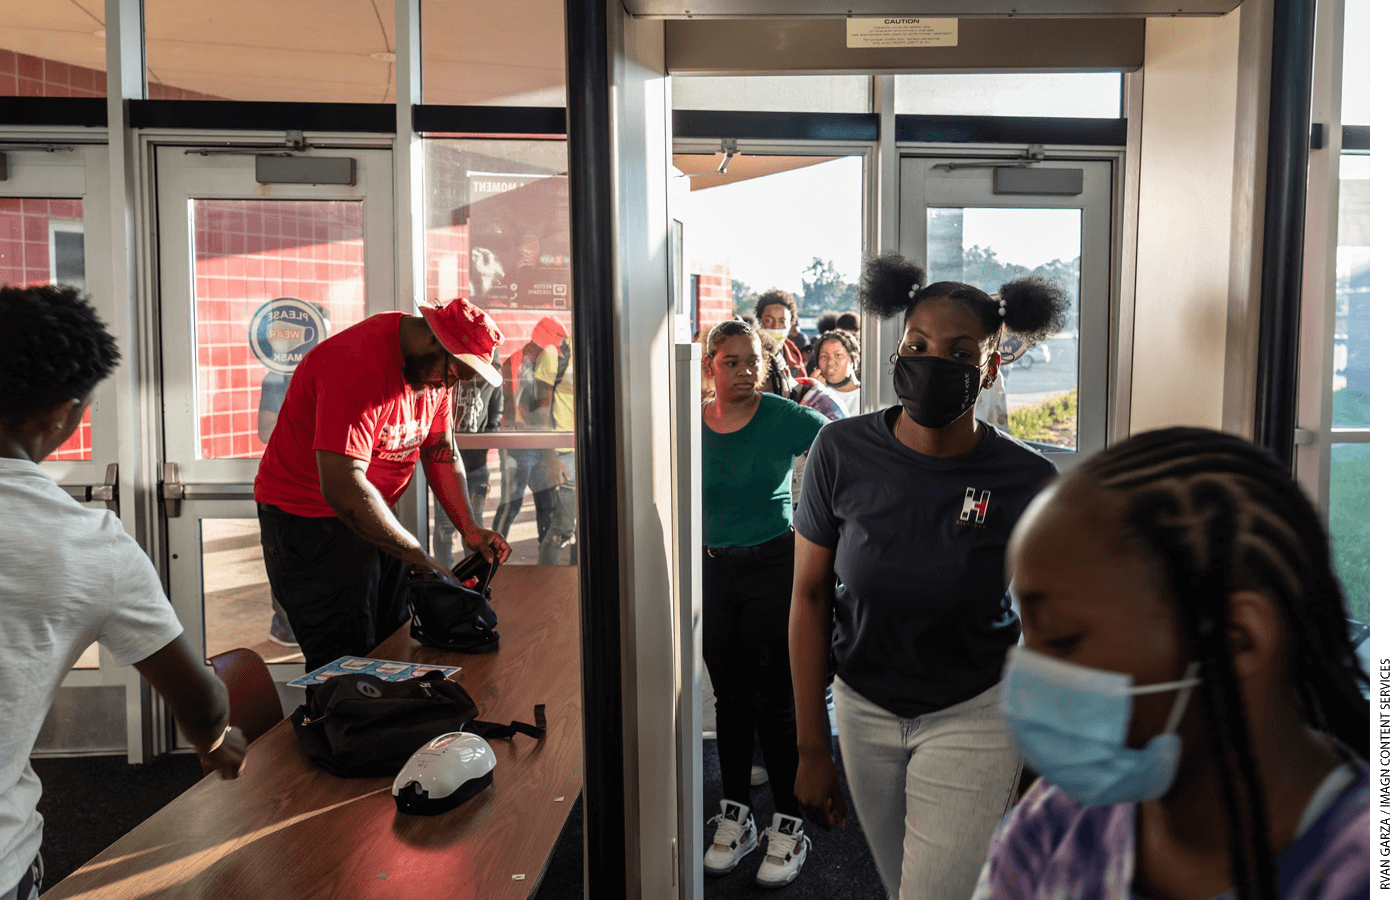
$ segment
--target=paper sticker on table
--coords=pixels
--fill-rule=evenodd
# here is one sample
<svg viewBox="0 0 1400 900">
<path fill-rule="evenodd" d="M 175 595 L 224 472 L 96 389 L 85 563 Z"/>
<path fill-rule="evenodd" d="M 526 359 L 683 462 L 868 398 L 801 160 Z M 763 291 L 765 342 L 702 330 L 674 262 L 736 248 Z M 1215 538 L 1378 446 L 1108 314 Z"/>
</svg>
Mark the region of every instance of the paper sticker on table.
<svg viewBox="0 0 1400 900">
<path fill-rule="evenodd" d="M 953 18 L 909 17 L 852 17 L 846 19 L 848 48 L 880 48 L 947 47 L 956 46 L 958 42 L 958 20 Z"/>
<path fill-rule="evenodd" d="M 395 682 L 425 675 L 431 671 L 441 671 L 446 678 L 460 671 L 460 667 L 421 664 L 347 656 L 338 659 L 287 683 L 291 686 L 306 686 L 325 681 L 334 676 L 346 674 L 372 674 L 385 681 Z"/>
</svg>

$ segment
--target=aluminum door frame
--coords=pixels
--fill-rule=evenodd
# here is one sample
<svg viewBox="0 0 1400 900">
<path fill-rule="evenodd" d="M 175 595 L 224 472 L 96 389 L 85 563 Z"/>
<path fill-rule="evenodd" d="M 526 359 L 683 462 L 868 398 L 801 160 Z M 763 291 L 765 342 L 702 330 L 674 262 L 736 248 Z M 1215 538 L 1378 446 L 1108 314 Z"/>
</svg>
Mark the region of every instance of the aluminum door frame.
<svg viewBox="0 0 1400 900">
<path fill-rule="evenodd" d="M 1101 148 L 1045 148 L 1044 168 L 1084 168 L 1084 192 L 1077 196 L 992 194 L 992 168 L 972 168 L 933 173 L 929 167 L 940 162 L 970 163 L 977 160 L 1003 161 L 1025 155 L 1027 146 L 963 147 L 952 150 L 938 148 L 925 153 L 901 152 L 900 170 L 899 246 L 901 254 L 926 267 L 927 239 L 926 209 L 932 207 L 1081 208 L 1081 284 L 1079 310 L 1079 424 L 1075 450 L 1048 454 L 1064 472 L 1107 445 L 1110 433 L 1111 383 L 1109 376 L 1117 294 L 1116 281 L 1120 215 L 1117 197 L 1121 195 L 1122 153 Z M 900 323 L 893 319 L 881 324 L 881 342 L 897 347 Z"/>
<path fill-rule="evenodd" d="M 15 149 L 20 145 L 5 142 L 10 169 L 9 178 L 0 184 L 0 195 L 9 198 L 79 198 L 83 204 L 83 226 L 86 293 L 104 322 L 114 323 L 120 314 L 111 285 L 110 244 L 107 239 L 110 219 L 110 196 L 107 148 L 105 144 L 46 141 L 35 144 L 35 149 Z M 52 461 L 41 463 L 43 469 L 62 485 L 74 490 L 103 482 L 107 465 L 118 460 L 116 381 L 110 377 L 97 386 L 90 409 L 93 441 L 92 461 Z M 48 146 L 65 148 L 48 151 Z"/>
<path fill-rule="evenodd" d="M 102 319 L 113 329 L 127 310 L 118 306 L 112 286 L 110 231 L 110 173 L 106 140 L 94 141 L 92 132 L 71 133 L 66 130 L 45 132 L 0 130 L 8 160 L 10 177 L 0 185 L 0 195 L 11 198 L 78 198 L 83 203 L 84 266 L 85 292 Z M 61 682 L 46 723 L 47 743 L 36 745 L 35 755 L 129 752 L 133 735 L 140 735 L 140 707 L 106 689 L 129 689 L 135 681 L 128 670 L 118 665 L 109 650 L 99 645 L 97 668 L 71 669 Z M 119 461 L 119 381 L 113 376 L 96 386 L 90 411 L 92 459 L 88 461 L 45 461 L 40 467 L 83 505 L 96 509 L 107 508 L 102 501 L 84 501 L 89 488 L 103 484 L 108 465 Z M 75 744 L 69 741 L 87 736 L 91 721 L 119 719 L 126 721 L 125 736 L 109 746 Z"/>
<path fill-rule="evenodd" d="M 755 155 L 856 157 L 862 159 L 862 257 L 876 253 L 881 241 L 880 228 L 881 166 L 880 141 L 813 141 L 740 138 L 738 142 L 739 152 Z M 867 377 L 873 372 L 879 373 L 880 369 L 871 367 L 879 356 L 876 331 L 868 327 L 871 318 L 863 315 L 860 339 L 862 361 L 861 384 L 877 383 L 882 379 Z M 672 154 L 700 154 L 720 151 L 721 138 L 683 138 L 672 141 Z M 861 412 L 873 411 L 883 406 L 878 388 L 873 391 L 862 390 Z M 859 271 L 849 275 L 858 281 Z M 684 264 L 688 266 L 688 256 Z"/>
<path fill-rule="evenodd" d="M 197 155 L 198 148 L 227 149 L 227 143 L 202 142 L 182 133 L 179 144 L 151 142 L 157 260 L 153 279 L 158 287 L 160 331 L 158 341 L 161 364 L 163 461 L 178 463 L 184 491 L 178 518 L 169 515 L 166 502 L 160 500 L 169 595 L 191 643 L 201 655 L 205 647 L 204 598 L 200 529 L 187 527 L 204 519 L 257 518 L 252 488 L 259 460 L 197 460 L 196 400 L 197 376 L 189 203 L 190 199 L 273 200 L 349 200 L 363 202 L 366 316 L 393 310 L 408 311 L 407 304 L 397 302 L 395 248 L 396 235 L 392 146 L 383 142 L 356 142 L 350 146 L 316 147 L 303 155 L 355 157 L 357 176 L 355 185 L 256 184 L 253 153 Z M 302 663 L 273 663 L 268 666 L 277 684 L 293 679 L 304 672 Z M 179 748 L 187 745 L 182 736 L 167 730 L 157 740 Z M 277 146 L 266 146 L 267 152 L 280 152 Z"/>
<path fill-rule="evenodd" d="M 400 308 L 396 301 L 392 151 L 356 148 L 312 149 L 303 156 L 339 157 L 350 156 L 357 160 L 357 184 L 349 185 L 256 184 L 253 154 L 197 155 L 199 148 L 178 146 L 155 147 L 156 193 L 159 254 L 158 265 L 162 382 L 165 387 L 164 461 L 178 463 L 182 481 L 194 491 L 198 485 L 251 484 L 257 468 L 257 460 L 202 460 L 197 458 L 196 400 L 193 393 L 197 377 L 188 202 L 196 199 L 261 200 L 359 201 L 363 203 L 366 289 L 366 316 Z M 188 339 L 183 346 L 174 336 Z M 190 386 L 188 397 L 180 388 Z"/>
</svg>

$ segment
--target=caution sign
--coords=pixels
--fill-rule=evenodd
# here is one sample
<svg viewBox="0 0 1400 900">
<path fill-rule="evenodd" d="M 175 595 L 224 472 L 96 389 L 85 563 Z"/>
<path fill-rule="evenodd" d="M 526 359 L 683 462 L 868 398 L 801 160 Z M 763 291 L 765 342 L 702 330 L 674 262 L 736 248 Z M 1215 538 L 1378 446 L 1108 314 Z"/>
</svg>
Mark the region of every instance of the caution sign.
<svg viewBox="0 0 1400 900">
<path fill-rule="evenodd" d="M 958 41 L 958 19 L 952 18 L 905 17 L 855 17 L 846 19 L 848 48 L 900 48 L 956 46 Z"/>
</svg>

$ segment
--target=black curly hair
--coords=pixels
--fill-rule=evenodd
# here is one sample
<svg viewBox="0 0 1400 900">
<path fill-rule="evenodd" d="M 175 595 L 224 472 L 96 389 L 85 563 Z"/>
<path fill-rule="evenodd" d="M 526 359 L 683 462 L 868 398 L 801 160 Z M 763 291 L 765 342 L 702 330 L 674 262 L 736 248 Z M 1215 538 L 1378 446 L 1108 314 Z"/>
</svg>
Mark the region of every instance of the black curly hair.
<svg viewBox="0 0 1400 900">
<path fill-rule="evenodd" d="M 1236 436 L 1204 429 L 1172 428 L 1139 434 L 1098 454 L 1065 477 L 1065 488 L 1106 492 L 1124 499 L 1119 526 L 1130 547 L 1160 562 L 1164 593 L 1173 602 L 1188 658 L 1199 663 L 1210 751 L 1230 820 L 1230 857 L 1236 896 L 1244 900 L 1277 897 L 1277 873 L 1269 843 L 1268 813 L 1229 641 L 1228 599 L 1234 590 L 1259 590 L 1271 598 L 1285 634 L 1286 676 L 1309 726 L 1329 732 L 1363 758 L 1369 757 L 1369 707 L 1360 687 L 1368 681 L 1351 644 L 1343 591 L 1334 572 L 1325 524 L 1284 466 L 1268 452 Z"/>
<path fill-rule="evenodd" d="M 865 260 L 857 297 L 861 307 L 882 320 L 901 314 L 907 316 L 919 303 L 939 299 L 957 299 L 977 315 L 984 329 L 984 343 L 998 344 L 1002 328 L 1025 337 L 1031 343 L 1039 342 L 1062 329 L 1070 300 L 1063 288 L 1051 280 L 1037 276 L 1025 276 L 1002 285 L 998 293 L 1000 300 L 969 283 L 945 281 L 924 285 L 924 269 L 895 252 Z M 1000 313 L 1003 301 L 1005 305 L 1004 316 Z"/>
<path fill-rule="evenodd" d="M 840 315 L 836 322 L 836 328 L 854 333 L 860 332 L 860 321 L 858 316 L 853 313 L 848 312 Z"/>
<path fill-rule="evenodd" d="M 763 310 L 770 305 L 779 304 L 784 306 L 789 310 L 791 323 L 796 324 L 798 317 L 798 308 L 797 301 L 791 293 L 777 288 L 773 288 L 766 291 L 758 297 L 754 307 L 754 314 L 756 318 L 761 319 Z"/>
<path fill-rule="evenodd" d="M 818 317 L 816 324 L 818 335 L 821 335 L 833 330 L 837 327 L 838 316 L 834 313 L 825 313 Z"/>
<path fill-rule="evenodd" d="M 120 358 L 116 343 L 80 290 L 63 284 L 31 287 L 0 286 L 0 421 L 13 429 L 67 400 L 87 398 L 98 384 L 114 370 Z"/>
</svg>

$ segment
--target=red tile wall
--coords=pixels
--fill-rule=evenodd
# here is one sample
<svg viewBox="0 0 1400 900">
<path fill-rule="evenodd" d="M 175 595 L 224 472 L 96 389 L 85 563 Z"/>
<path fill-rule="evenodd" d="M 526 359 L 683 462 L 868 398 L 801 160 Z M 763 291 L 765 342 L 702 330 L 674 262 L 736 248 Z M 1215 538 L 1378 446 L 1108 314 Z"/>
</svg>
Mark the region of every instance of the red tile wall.
<svg viewBox="0 0 1400 900">
<path fill-rule="evenodd" d="M 0 96 L 83 97 L 106 97 L 106 72 L 68 64 L 12 51 L 0 49 Z M 206 100 L 223 98 L 170 86 L 151 81 L 148 85 L 148 98 L 155 99 Z"/>
<path fill-rule="evenodd" d="M 82 201 L 74 199 L 32 199 L 0 198 L 0 285 L 28 286 L 48 284 L 51 280 L 49 233 L 50 219 L 82 222 Z M 91 460 L 91 442 L 90 413 L 85 413 L 82 423 L 72 437 L 50 457 L 59 460 L 82 461 Z"/>
<path fill-rule="evenodd" d="M 699 285 L 698 297 L 699 315 L 699 326 L 702 334 L 719 322 L 733 318 L 736 311 L 733 302 L 732 282 L 726 267 L 714 267 L 709 271 L 698 273 Z M 737 312 L 748 312 L 741 310 Z"/>
<path fill-rule="evenodd" d="M 262 382 L 269 371 L 252 355 L 247 327 L 258 307 L 268 300 L 289 295 L 322 306 L 329 314 L 331 335 L 364 319 L 365 312 L 362 206 L 356 201 L 284 201 L 202 200 L 195 203 L 195 344 L 201 458 L 259 458 L 265 446 L 257 436 L 257 418 Z"/>
</svg>

